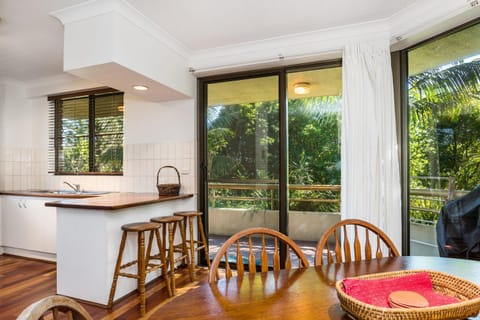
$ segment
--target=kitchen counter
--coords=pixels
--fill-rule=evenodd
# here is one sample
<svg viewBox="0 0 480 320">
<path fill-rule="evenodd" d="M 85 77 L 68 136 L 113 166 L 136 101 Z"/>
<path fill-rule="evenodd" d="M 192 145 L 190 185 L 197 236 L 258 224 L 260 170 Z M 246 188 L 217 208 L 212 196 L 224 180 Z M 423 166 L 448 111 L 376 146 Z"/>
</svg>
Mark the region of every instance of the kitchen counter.
<svg viewBox="0 0 480 320">
<path fill-rule="evenodd" d="M 2 234 L 8 241 L 9 250 L 21 250 L 28 253 L 42 251 L 42 257 L 48 256 L 50 260 L 57 260 L 57 293 L 101 305 L 107 305 L 110 288 L 122 233 L 122 225 L 135 222 L 150 221 L 152 217 L 168 216 L 177 211 L 196 210 L 197 204 L 194 194 L 182 194 L 175 196 L 160 196 L 156 193 L 147 193 L 84 191 L 79 193 L 72 190 L 37 190 L 0 191 L 3 205 L 7 209 L 2 211 L 4 226 L 8 226 L 8 232 Z M 137 289 L 137 280 L 121 277 L 118 282 L 115 299 L 119 299 Z M 135 260 L 137 251 L 136 236 L 128 235 L 123 261 Z M 160 270 L 148 274 L 147 282 L 160 275 Z M 17 231 L 14 226 L 27 226 L 32 229 Z M 0 244 L 0 250 L 6 244 Z M 48 246 L 40 249 L 39 245 Z"/>
<path fill-rule="evenodd" d="M 73 191 L 63 190 L 43 190 L 37 189 L 39 190 L 14 190 L 0 191 L 0 195 L 6 195 L 28 197 L 34 197 L 53 198 L 57 198 L 78 199 L 96 197 L 110 192 L 96 192 L 90 191 L 77 193 Z"/>
<path fill-rule="evenodd" d="M 122 232 L 122 225 L 136 222 L 149 221 L 154 217 L 172 215 L 175 211 L 196 210 L 196 197 L 192 194 L 181 194 L 177 196 L 160 196 L 156 193 L 127 193 L 119 192 L 81 199 L 62 199 L 58 201 L 49 201 L 44 205 L 56 209 L 57 224 L 56 228 L 57 244 L 57 293 L 101 305 L 107 305 L 111 285 Z M 137 286 L 137 280 L 122 277 L 118 280 L 115 301 L 135 290 Z M 127 237 L 127 241 L 124 253 L 124 261 L 135 260 L 137 251 L 137 237 L 132 234 Z M 160 270 L 148 274 L 147 282 L 160 275 Z"/>
<path fill-rule="evenodd" d="M 182 194 L 175 196 L 160 196 L 155 193 L 128 193 L 122 192 L 120 193 L 113 193 L 80 199 L 74 199 L 51 202 L 46 203 L 45 205 L 51 207 L 71 208 L 78 209 L 109 210 L 125 209 L 126 208 L 163 202 L 168 201 L 188 198 L 193 197 L 193 194 Z"/>
<path fill-rule="evenodd" d="M 44 206 L 51 207 L 56 207 L 101 210 L 114 210 L 168 201 L 193 197 L 193 194 L 183 194 L 168 196 L 160 196 L 156 193 L 111 192 L 84 191 L 79 193 L 71 191 L 58 190 L 37 190 L 18 190 L 0 191 L 0 195 L 7 195 L 27 197 L 58 198 L 63 200 L 48 202 Z"/>
</svg>

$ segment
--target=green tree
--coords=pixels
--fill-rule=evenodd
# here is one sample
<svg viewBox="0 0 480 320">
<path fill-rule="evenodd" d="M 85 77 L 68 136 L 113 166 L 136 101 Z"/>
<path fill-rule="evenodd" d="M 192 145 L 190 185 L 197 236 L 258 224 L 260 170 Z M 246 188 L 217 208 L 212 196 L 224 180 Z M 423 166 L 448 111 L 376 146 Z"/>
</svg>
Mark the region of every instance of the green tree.
<svg viewBox="0 0 480 320">
<path fill-rule="evenodd" d="M 288 135 L 289 157 L 289 183 L 304 185 L 316 184 L 335 185 L 340 184 L 340 124 L 339 117 L 341 102 L 341 97 L 327 96 L 288 100 L 288 121 L 289 131 Z M 326 203 L 318 202 L 295 201 L 294 199 L 338 199 L 338 192 L 301 190 L 290 190 L 290 209 L 297 210 L 327 212 L 340 212 L 339 202 Z"/>
<path fill-rule="evenodd" d="M 445 66 L 418 74 L 409 77 L 409 166 L 410 176 L 451 177 L 455 177 L 456 189 L 471 190 L 479 184 L 480 176 L 480 61 L 465 63 L 459 62 L 453 65 Z M 429 200 L 412 198 L 411 207 L 431 208 L 438 212 L 443 203 Z M 432 188 L 432 180 L 417 180 L 411 179 L 410 188 Z M 436 213 L 426 213 L 422 211 L 412 211 L 411 216 L 421 219 L 430 220 L 436 220 Z M 447 181 L 443 179 L 443 183 L 438 183 L 433 188 L 447 188 Z"/>
<path fill-rule="evenodd" d="M 271 102 L 262 102 L 215 107 L 209 114 L 208 127 L 207 144 L 208 142 L 209 179 L 264 179 L 273 180 L 278 179 L 278 143 L 279 139 L 278 116 L 278 104 L 275 100 Z"/>
<path fill-rule="evenodd" d="M 409 129 L 410 176 L 430 176 L 455 177 L 459 189 L 470 190 L 477 186 L 480 180 L 478 175 L 480 147 L 480 61 L 475 61 L 468 63 L 458 64 L 445 69 L 430 70 L 426 72 L 409 77 L 409 104 L 410 110 Z"/>
<path fill-rule="evenodd" d="M 269 181 L 274 183 L 278 181 L 280 157 L 279 150 L 279 107 L 277 101 L 260 102 L 209 107 L 207 114 L 208 171 L 210 181 Z M 289 184 L 340 184 L 340 164 L 339 125 L 340 97 L 317 97 L 291 100 L 288 104 L 289 112 Z M 239 191 L 223 190 L 221 195 L 254 196 L 258 199 L 276 199 L 277 195 L 271 193 L 277 191 L 256 189 L 256 191 Z M 291 209 L 326 211 L 339 211 L 338 204 L 325 205 L 291 202 Z M 338 193 L 301 191 L 292 191 L 291 198 L 338 198 Z M 269 208 L 272 204 L 267 200 L 255 203 L 256 208 Z M 222 204 L 232 206 L 232 202 Z M 251 207 L 251 202 L 244 205 Z"/>
</svg>

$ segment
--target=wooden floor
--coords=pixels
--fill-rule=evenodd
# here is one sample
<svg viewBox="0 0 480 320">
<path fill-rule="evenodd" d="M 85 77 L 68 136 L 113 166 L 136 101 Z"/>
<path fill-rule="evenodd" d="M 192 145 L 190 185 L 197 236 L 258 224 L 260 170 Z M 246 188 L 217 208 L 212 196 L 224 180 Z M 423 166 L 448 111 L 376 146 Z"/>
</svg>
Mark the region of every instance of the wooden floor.
<svg viewBox="0 0 480 320">
<path fill-rule="evenodd" d="M 53 263 L 28 259 L 7 255 L 0 255 L 0 320 L 14 320 L 21 312 L 26 307 L 32 303 L 44 297 L 56 294 L 56 265 Z M 84 303 L 82 304 L 94 319 L 139 319 L 138 306 L 138 295 L 132 294 L 117 302 L 111 310 L 96 306 Z M 153 280 L 147 287 L 147 316 L 158 310 L 161 306 L 168 298 L 167 293 L 162 281 Z M 176 281 L 179 295 L 189 288 L 188 272 L 181 272 Z M 197 269 L 196 276 L 196 281 L 201 282 L 206 281 L 207 275 L 206 269 Z"/>
</svg>

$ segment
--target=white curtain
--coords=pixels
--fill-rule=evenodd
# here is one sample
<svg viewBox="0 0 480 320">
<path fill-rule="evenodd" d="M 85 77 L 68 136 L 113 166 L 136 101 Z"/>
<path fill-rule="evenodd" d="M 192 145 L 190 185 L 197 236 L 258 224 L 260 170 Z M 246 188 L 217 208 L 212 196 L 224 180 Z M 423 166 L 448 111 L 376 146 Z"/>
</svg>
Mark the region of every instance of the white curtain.
<svg viewBox="0 0 480 320">
<path fill-rule="evenodd" d="M 393 83 L 388 39 L 382 39 L 368 42 L 356 43 L 346 45 L 343 55 L 343 95 L 341 152 L 342 166 L 341 170 L 342 200 L 341 207 L 342 219 L 353 218 L 363 219 L 375 225 L 387 233 L 401 253 L 401 204 L 399 167 L 393 89 Z"/>
</svg>

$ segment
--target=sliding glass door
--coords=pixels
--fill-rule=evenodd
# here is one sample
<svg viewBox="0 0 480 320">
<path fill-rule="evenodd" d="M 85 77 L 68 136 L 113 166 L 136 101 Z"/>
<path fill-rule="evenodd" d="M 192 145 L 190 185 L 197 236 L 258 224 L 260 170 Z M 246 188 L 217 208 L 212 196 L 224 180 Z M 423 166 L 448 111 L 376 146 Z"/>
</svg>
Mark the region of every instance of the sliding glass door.
<svg viewBox="0 0 480 320">
<path fill-rule="evenodd" d="M 340 120 L 341 110 L 342 68 L 338 66 L 329 68 L 291 72 L 287 74 L 288 134 L 288 222 L 288 235 L 300 245 L 304 251 L 313 255 L 316 243 L 321 235 L 333 224 L 339 221 L 340 217 Z"/>
<path fill-rule="evenodd" d="M 211 256 L 215 253 L 219 246 L 232 234 L 250 227 L 268 227 L 286 234 L 300 244 L 312 262 L 316 243 L 324 230 L 340 219 L 340 147 L 341 65 L 337 63 L 313 68 L 292 70 L 280 69 L 269 73 L 230 78 L 208 79 L 201 81 L 202 116 L 200 125 L 202 168 L 202 192 L 204 196 L 202 208 L 206 213 L 206 218 Z"/>
<path fill-rule="evenodd" d="M 409 50 L 407 54 L 408 62 L 408 171 L 409 176 L 408 193 L 408 201 L 410 229 L 410 255 L 438 255 L 436 232 L 436 226 L 439 211 L 444 204 L 469 192 L 480 184 L 480 24 L 476 24 L 459 31 L 433 40 Z"/>
<path fill-rule="evenodd" d="M 208 199 L 208 223 L 210 251 L 213 255 L 222 242 L 231 235 L 241 230 L 252 227 L 266 227 L 279 230 L 279 167 L 280 163 L 279 140 L 279 77 L 274 75 L 239 80 L 208 83 L 206 89 L 208 94 L 206 110 L 206 180 Z"/>
</svg>

